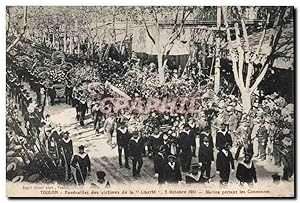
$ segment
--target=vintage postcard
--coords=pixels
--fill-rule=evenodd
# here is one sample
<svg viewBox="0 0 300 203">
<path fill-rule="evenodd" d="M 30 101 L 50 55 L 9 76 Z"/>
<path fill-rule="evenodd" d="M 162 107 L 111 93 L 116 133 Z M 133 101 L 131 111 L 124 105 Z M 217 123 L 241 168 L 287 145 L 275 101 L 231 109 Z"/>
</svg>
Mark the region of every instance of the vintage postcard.
<svg viewBox="0 0 300 203">
<path fill-rule="evenodd" d="M 6 197 L 77 198 L 295 198 L 295 93 L 295 68 L 294 58 L 295 42 L 294 7 L 288 6 L 31 6 L 6 6 Z"/>
</svg>

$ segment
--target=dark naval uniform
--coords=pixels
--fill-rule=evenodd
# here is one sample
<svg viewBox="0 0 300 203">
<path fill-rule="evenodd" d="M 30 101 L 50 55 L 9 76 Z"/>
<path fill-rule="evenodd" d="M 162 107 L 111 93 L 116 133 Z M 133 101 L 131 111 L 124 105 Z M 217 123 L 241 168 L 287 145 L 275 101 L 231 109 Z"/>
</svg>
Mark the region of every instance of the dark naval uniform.
<svg viewBox="0 0 300 203">
<path fill-rule="evenodd" d="M 216 170 L 220 172 L 220 178 L 221 178 L 220 182 L 223 183 L 227 183 L 229 180 L 230 173 L 231 169 L 234 169 L 234 162 L 233 157 L 230 151 L 225 151 L 227 152 L 225 155 L 224 150 L 221 151 L 219 151 L 217 155 L 216 166 Z"/>
<path fill-rule="evenodd" d="M 72 166 L 76 168 L 76 178 L 79 185 L 85 184 L 83 183 L 85 182 L 88 172 L 92 171 L 91 170 L 91 165 L 89 157 L 87 153 L 84 153 L 80 154 L 74 155 L 73 159 L 71 163 Z"/>
<path fill-rule="evenodd" d="M 186 172 L 190 170 L 190 168 L 192 157 L 192 142 L 193 142 L 192 138 L 189 133 L 191 132 L 189 131 L 184 131 L 180 133 L 179 138 L 179 147 L 181 151 L 181 155 L 182 169 L 185 173 Z"/>
<path fill-rule="evenodd" d="M 172 162 L 174 163 L 168 162 L 164 167 L 164 178 L 165 182 L 170 183 L 177 183 L 182 180 L 182 178 L 179 166 L 177 162 Z"/>
<path fill-rule="evenodd" d="M 253 182 L 257 182 L 256 171 L 254 165 L 252 161 L 251 160 L 249 164 L 243 163 L 245 162 L 240 162 L 237 167 L 236 177 L 241 183 L 245 183 L 252 184 Z"/>
<path fill-rule="evenodd" d="M 218 131 L 216 137 L 216 148 L 220 151 L 225 148 L 225 144 L 228 143 L 231 147 L 232 145 L 233 144 L 231 135 L 226 131 Z"/>
<path fill-rule="evenodd" d="M 154 170 L 156 174 L 157 172 L 158 176 L 158 183 L 161 184 L 165 182 L 164 177 L 164 168 L 167 163 L 167 158 L 165 153 L 158 152 L 154 157 Z"/>
<path fill-rule="evenodd" d="M 208 145 L 202 143 L 200 146 L 199 155 L 198 154 L 199 159 L 199 163 L 202 163 L 201 170 L 201 175 L 203 176 L 205 172 L 205 174 L 207 178 L 210 178 L 211 166 L 212 161 L 214 161 L 213 148 L 213 147 L 209 142 Z"/>
<path fill-rule="evenodd" d="M 140 173 L 141 168 L 143 164 L 142 155 L 143 150 L 144 146 L 144 142 L 143 138 L 140 137 L 136 138 L 132 137 L 129 142 L 129 154 L 132 160 L 132 168 L 133 176 L 139 175 Z"/>
<path fill-rule="evenodd" d="M 71 139 L 69 137 L 68 139 L 62 138 L 60 144 L 62 150 L 63 156 L 61 156 L 65 158 L 62 159 L 62 163 L 65 167 L 66 164 L 68 166 L 68 173 L 69 178 L 71 174 L 70 164 L 72 159 L 73 153 L 73 144 Z M 65 162 L 66 160 L 66 163 Z"/>
<path fill-rule="evenodd" d="M 129 154 L 129 146 L 130 136 L 127 127 L 123 128 L 120 128 L 120 127 L 116 130 L 117 134 L 117 141 L 118 149 L 119 161 L 119 165 L 122 166 L 122 152 L 124 149 L 125 161 L 125 167 L 128 168 L 129 168 L 128 160 Z"/>
</svg>

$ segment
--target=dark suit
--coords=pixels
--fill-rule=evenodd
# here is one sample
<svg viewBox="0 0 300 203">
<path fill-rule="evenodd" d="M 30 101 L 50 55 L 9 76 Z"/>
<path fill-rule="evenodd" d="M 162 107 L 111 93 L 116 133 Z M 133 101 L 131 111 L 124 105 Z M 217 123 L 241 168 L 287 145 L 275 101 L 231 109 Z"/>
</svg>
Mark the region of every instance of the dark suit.
<svg viewBox="0 0 300 203">
<path fill-rule="evenodd" d="M 185 172 L 190 170 L 191 161 L 192 157 L 192 147 L 191 149 L 192 143 L 193 141 L 191 136 L 187 132 L 183 131 L 185 132 L 181 132 L 179 136 L 179 148 L 181 151 L 181 155 L 180 153 L 181 158 L 182 170 Z"/>
<path fill-rule="evenodd" d="M 175 162 L 174 170 L 168 163 L 164 166 L 164 180 L 168 183 L 177 183 L 182 180 L 181 174 L 179 166 L 177 162 Z"/>
<path fill-rule="evenodd" d="M 218 131 L 216 137 L 216 148 L 220 151 L 225 148 L 225 144 L 228 143 L 229 143 L 230 146 L 232 146 L 232 142 L 233 144 L 231 136 L 227 131 L 225 132 Z"/>
<path fill-rule="evenodd" d="M 203 143 L 200 147 L 199 154 L 199 162 L 202 163 L 201 170 L 202 177 L 204 173 L 206 173 L 206 177 L 210 178 L 211 166 L 211 162 L 214 161 L 213 148 L 210 144 L 207 146 L 204 144 Z"/>
<path fill-rule="evenodd" d="M 74 155 L 73 159 L 71 163 L 72 166 L 75 167 L 76 167 L 76 179 L 77 177 L 78 184 L 84 184 L 85 181 L 88 173 L 89 172 L 91 171 L 91 165 L 90 160 L 88 154 L 84 154 L 86 155 Z M 80 167 L 77 167 L 78 166 Z"/>
<path fill-rule="evenodd" d="M 68 168 L 68 173 L 69 173 L 68 177 L 70 176 L 71 168 L 70 170 L 70 165 L 73 154 L 73 144 L 71 139 L 65 140 L 66 139 L 61 139 L 60 145 L 62 150 L 62 153 L 64 153 L 65 160 L 63 157 L 62 161 L 62 165 L 65 166 L 67 164 Z M 65 161 L 67 162 L 66 164 Z"/>
<path fill-rule="evenodd" d="M 220 182 L 228 182 L 229 180 L 229 179 L 231 168 L 234 169 L 234 162 L 233 157 L 230 151 L 228 151 L 228 156 L 227 156 L 221 151 L 219 151 L 217 155 L 216 166 L 217 171 L 221 172 L 220 173 L 220 178 L 221 178 Z"/>
<path fill-rule="evenodd" d="M 122 152 L 124 148 L 125 162 L 125 167 L 128 168 L 129 166 L 128 162 L 129 150 L 129 146 L 130 136 L 127 128 L 125 128 L 126 130 L 122 132 L 121 129 L 118 128 L 116 132 L 117 132 L 117 141 L 118 147 L 119 161 L 119 165 L 122 166 Z"/>
<path fill-rule="evenodd" d="M 164 168 L 167 163 L 167 158 L 165 153 L 157 153 L 154 157 L 154 169 L 155 173 L 158 173 L 158 183 L 161 184 L 165 182 L 164 177 Z"/>
<path fill-rule="evenodd" d="M 144 139 L 140 137 L 139 139 L 135 139 L 132 137 L 129 142 L 129 155 L 132 159 L 132 168 L 133 176 L 135 176 L 139 174 L 142 166 L 143 165 L 142 154 L 144 146 Z M 138 163 L 138 167 L 137 165 Z"/>
<path fill-rule="evenodd" d="M 80 119 L 80 125 L 83 126 L 84 126 L 85 115 L 88 108 L 86 100 L 85 102 L 79 101 L 79 105 Z"/>
</svg>

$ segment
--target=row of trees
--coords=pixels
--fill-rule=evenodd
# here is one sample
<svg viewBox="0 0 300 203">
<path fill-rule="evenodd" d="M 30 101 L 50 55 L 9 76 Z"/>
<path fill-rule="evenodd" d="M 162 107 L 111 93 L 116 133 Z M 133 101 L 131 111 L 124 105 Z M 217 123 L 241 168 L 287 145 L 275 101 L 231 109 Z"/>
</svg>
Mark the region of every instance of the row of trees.
<svg viewBox="0 0 300 203">
<path fill-rule="evenodd" d="M 164 84 L 165 78 L 164 74 L 169 55 L 176 40 L 179 40 L 187 26 L 192 21 L 194 28 L 209 30 L 213 33 L 214 43 L 215 92 L 219 92 L 220 80 L 220 48 L 227 49 L 230 53 L 229 58 L 232 62 L 232 69 L 237 87 L 239 88 L 245 114 L 250 111 L 251 105 L 251 96 L 263 79 L 269 67 L 273 66 L 276 49 L 284 27 L 293 17 L 293 7 L 194 7 L 188 6 L 166 7 L 26 7 L 6 7 L 7 21 L 6 29 L 8 42 L 7 47 L 8 54 L 22 38 L 29 38 L 35 41 L 40 41 L 69 54 L 80 54 L 80 48 L 83 43 L 87 46 L 85 53 L 88 57 L 94 54 L 96 47 L 101 48 L 103 42 L 109 43 L 103 55 L 107 55 L 110 47 L 114 47 L 118 54 L 122 54 L 125 40 L 132 35 L 132 29 L 145 29 L 148 39 L 155 46 L 160 84 Z M 261 37 L 257 44 L 249 43 L 249 36 L 253 33 L 260 33 Z M 163 40 L 161 34 L 167 25 L 170 30 L 168 40 Z M 262 20 L 257 24 L 249 24 L 245 22 L 251 18 L 258 18 Z M 271 29 L 272 36 L 268 39 L 264 39 L 267 29 Z M 202 20 L 211 20 L 211 25 L 201 25 Z M 208 40 L 203 38 L 204 48 Z M 267 43 L 268 47 L 262 46 Z M 61 38 L 62 43 L 58 43 Z M 258 75 L 254 74 L 259 71 Z"/>
</svg>

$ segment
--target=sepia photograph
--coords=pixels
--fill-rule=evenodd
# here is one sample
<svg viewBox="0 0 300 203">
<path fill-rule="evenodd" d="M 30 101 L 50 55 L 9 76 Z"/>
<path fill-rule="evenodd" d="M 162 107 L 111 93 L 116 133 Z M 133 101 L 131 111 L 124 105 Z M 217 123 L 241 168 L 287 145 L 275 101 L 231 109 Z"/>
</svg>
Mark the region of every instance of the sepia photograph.
<svg viewBox="0 0 300 203">
<path fill-rule="evenodd" d="M 120 6 L 20 6 L 5 6 L 6 56 L 6 118 L 6 146 L 5 150 L 6 194 L 8 198 L 195 198 L 296 198 L 295 157 L 295 37 L 295 8 L 291 6 Z"/>
</svg>

